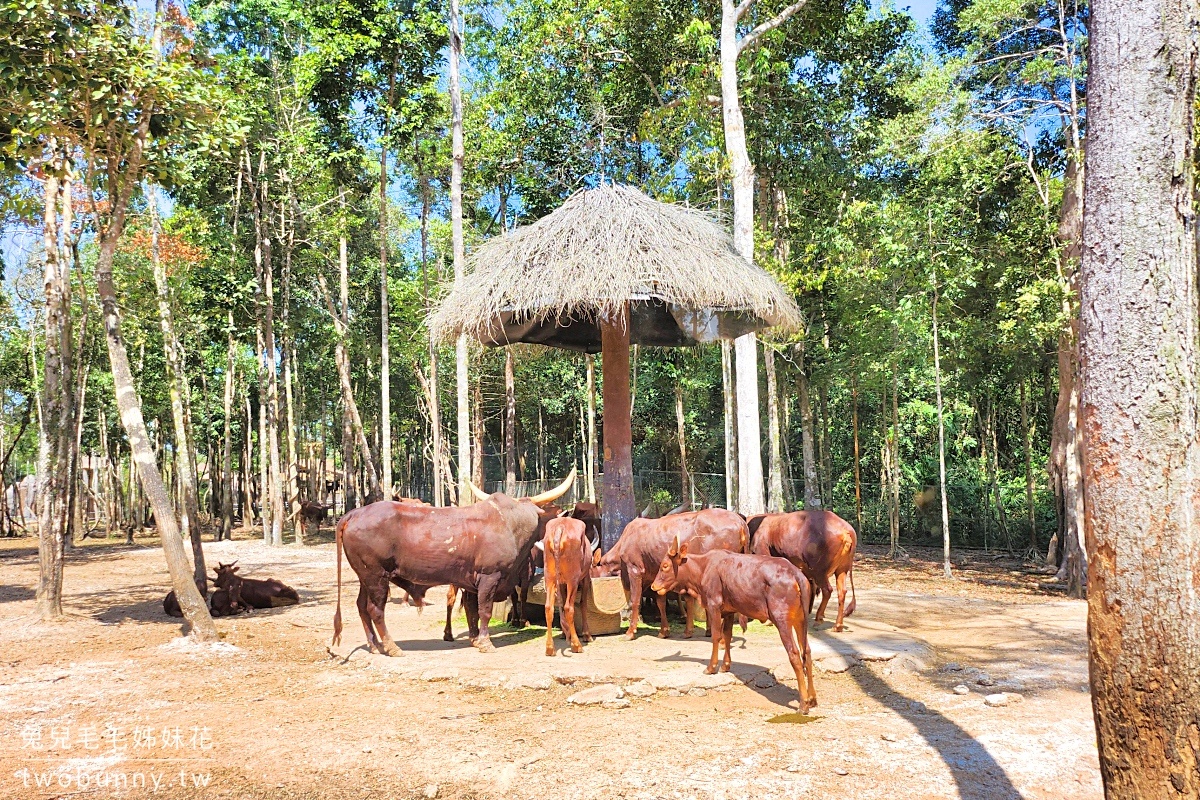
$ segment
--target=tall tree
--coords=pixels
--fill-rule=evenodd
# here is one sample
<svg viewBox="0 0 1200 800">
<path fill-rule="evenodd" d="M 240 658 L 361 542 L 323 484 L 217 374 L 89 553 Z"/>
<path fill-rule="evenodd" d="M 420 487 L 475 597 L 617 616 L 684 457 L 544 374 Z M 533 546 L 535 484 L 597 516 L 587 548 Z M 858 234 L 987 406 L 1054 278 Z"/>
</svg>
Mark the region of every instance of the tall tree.
<svg viewBox="0 0 1200 800">
<path fill-rule="evenodd" d="M 463 127 L 463 102 L 460 81 L 460 62 L 462 47 L 461 19 L 458 0 L 451 0 L 449 11 L 449 85 L 452 147 L 450 192 L 452 253 L 455 282 L 465 279 L 465 245 L 463 231 L 462 187 L 464 160 Z M 473 496 L 467 483 L 471 473 L 471 463 L 468 344 L 466 334 L 461 334 L 456 341 L 456 375 L 458 474 L 458 496 L 460 505 L 469 505 Z"/>
<path fill-rule="evenodd" d="M 1192 798 L 1200 796 L 1200 523 L 1200 408 L 1198 404 L 1198 309 L 1194 145 L 1197 60 L 1195 33 L 1200 7 L 1194 0 L 1096 0 L 1093 5 L 1082 261 L 1080 285 L 1085 514 L 1089 558 L 1088 619 L 1091 685 L 1101 768 L 1107 798 Z"/>
</svg>

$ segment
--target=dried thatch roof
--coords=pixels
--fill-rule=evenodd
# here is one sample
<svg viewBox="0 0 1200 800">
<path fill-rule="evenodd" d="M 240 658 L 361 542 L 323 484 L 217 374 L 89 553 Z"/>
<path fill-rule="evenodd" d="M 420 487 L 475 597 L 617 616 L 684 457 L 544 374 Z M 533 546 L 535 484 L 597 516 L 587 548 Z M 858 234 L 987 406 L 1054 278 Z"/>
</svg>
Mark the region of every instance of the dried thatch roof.
<svg viewBox="0 0 1200 800">
<path fill-rule="evenodd" d="M 486 242 L 473 253 L 467 274 L 438 305 L 430 320 L 432 334 L 445 342 L 464 332 L 492 345 L 523 341 L 590 350 L 599 349 L 595 319 L 618 313 L 625 301 L 634 301 L 632 315 L 633 341 L 651 344 L 693 344 L 769 326 L 800 327 L 800 311 L 786 292 L 767 272 L 743 259 L 733 248 L 730 236 L 712 215 L 657 201 L 630 186 L 606 185 L 577 192 L 557 210 L 538 221 Z"/>
</svg>

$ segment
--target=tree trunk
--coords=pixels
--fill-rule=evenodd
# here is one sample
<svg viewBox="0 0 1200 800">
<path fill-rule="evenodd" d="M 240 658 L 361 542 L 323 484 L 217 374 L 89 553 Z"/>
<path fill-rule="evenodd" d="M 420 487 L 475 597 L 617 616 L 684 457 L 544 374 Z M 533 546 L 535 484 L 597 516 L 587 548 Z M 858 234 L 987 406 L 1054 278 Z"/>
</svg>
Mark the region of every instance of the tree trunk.
<svg viewBox="0 0 1200 800">
<path fill-rule="evenodd" d="M 948 518 L 948 507 L 945 460 L 945 433 L 940 362 L 939 332 L 937 315 L 938 305 L 938 288 L 935 276 L 934 283 L 934 293 L 932 311 L 932 323 L 938 427 L 939 487 L 941 518 L 941 526 L 943 541 L 943 570 L 945 578 L 953 578 L 950 556 L 950 536 Z"/>
<path fill-rule="evenodd" d="M 681 503 L 685 505 L 687 509 L 691 511 L 691 485 L 688 467 L 686 433 L 682 383 L 677 377 L 674 384 L 676 428 L 681 474 Z"/>
<path fill-rule="evenodd" d="M 232 535 L 234 498 L 233 493 L 232 452 L 232 419 L 234 395 L 236 359 L 235 341 L 233 335 L 234 326 L 232 309 L 229 309 L 227 319 L 227 356 L 224 386 L 224 418 L 222 448 L 221 522 L 217 535 L 218 540 L 230 540 Z"/>
<path fill-rule="evenodd" d="M 1025 378 L 1020 380 L 1020 407 L 1022 430 L 1022 440 L 1025 470 L 1026 500 L 1032 558 L 1036 559 L 1038 555 L 1038 546 L 1036 520 L 1036 514 L 1034 504 L 1034 481 L 1032 463 L 1032 451 L 1029 407 Z"/>
<path fill-rule="evenodd" d="M 517 481 L 516 468 L 516 416 L 514 368 L 512 350 L 509 346 L 505 351 L 504 375 L 505 387 L 504 446 L 505 452 L 505 493 L 512 497 L 516 496 L 516 485 Z"/>
<path fill-rule="evenodd" d="M 820 509 L 822 505 L 818 483 L 819 479 L 814 448 L 814 421 L 810 398 L 810 389 L 804 357 L 804 347 L 802 343 L 795 347 L 798 368 L 797 381 L 797 401 L 801 418 L 802 438 L 802 456 L 804 476 L 804 506 L 806 510 Z"/>
<path fill-rule="evenodd" d="M 729 340 L 721 340 L 722 372 L 722 385 L 724 416 L 724 451 L 726 507 L 730 509 L 737 508 L 739 492 L 737 457 L 738 450 L 736 420 L 736 396 L 732 360 L 732 346 Z"/>
<path fill-rule="evenodd" d="M 587 411 L 587 430 L 585 483 L 588 501 L 592 503 L 596 503 L 596 475 L 598 459 L 596 415 L 596 387 L 594 354 L 585 354 L 586 373 Z"/>
<path fill-rule="evenodd" d="M 268 231 L 270 211 L 268 188 L 266 177 L 265 150 L 260 156 L 253 206 L 258 244 L 255 261 L 261 265 L 261 303 L 259 310 L 262 317 L 263 343 L 263 369 L 265 373 L 267 455 L 269 459 L 269 470 L 265 476 L 264 540 L 274 546 L 282 545 L 282 530 L 284 515 L 279 434 L 280 417 L 277 354 L 274 312 L 274 270 L 272 258 L 272 241 Z"/>
<path fill-rule="evenodd" d="M 448 80 L 451 111 L 451 129 L 452 149 L 450 194 L 452 250 L 455 282 L 463 282 L 465 274 L 465 247 L 463 235 L 462 204 L 462 181 L 464 161 L 463 126 L 463 109 L 459 70 L 462 42 L 458 0 L 450 0 L 450 17 L 449 34 L 450 38 Z M 471 473 L 470 423 L 468 373 L 468 345 L 466 335 L 462 333 L 456 341 L 457 440 L 458 446 L 458 492 L 460 505 L 473 503 L 473 495 L 466 483 Z"/>
<path fill-rule="evenodd" d="M 722 0 L 722 17 L 720 35 L 720 67 L 724 138 L 732 176 L 733 216 L 733 244 L 738 253 L 749 262 L 754 262 L 753 210 L 753 192 L 754 170 L 748 153 L 738 85 L 737 59 L 738 55 L 738 11 L 734 0 Z M 765 510 L 758 394 L 757 337 L 753 334 L 747 334 L 735 339 L 739 484 L 738 509 L 744 516 L 761 513 Z"/>
<path fill-rule="evenodd" d="M 630 333 L 628 303 L 617 319 L 605 318 L 600 320 L 602 343 L 604 484 L 601 504 L 602 516 L 602 548 L 606 553 L 614 546 L 625 527 L 636 515 L 632 467 L 630 354 Z"/>
<path fill-rule="evenodd" d="M 483 487 L 485 480 L 484 450 L 485 446 L 485 431 L 483 409 L 483 402 L 481 381 L 478 376 L 473 386 L 472 420 L 475 458 L 473 462 L 473 475 L 472 479 L 476 486 Z"/>
<path fill-rule="evenodd" d="M 388 106 L 384 111 L 384 120 L 381 141 L 379 195 L 379 228 L 381 333 L 380 338 L 381 353 L 380 374 L 380 454 L 383 497 L 390 500 L 394 495 L 393 488 L 390 383 L 390 310 L 388 267 L 388 203 L 386 191 L 388 183 L 387 148 L 387 116 L 392 105 L 395 86 L 394 67 L 389 78 Z"/>
<path fill-rule="evenodd" d="M 861 479 L 861 465 L 858 408 L 858 394 L 857 381 L 853 381 L 851 394 L 852 400 L 852 421 L 855 495 L 856 525 L 856 530 L 861 536 L 862 530 L 862 502 Z"/>
<path fill-rule="evenodd" d="M 764 364 L 766 376 L 766 384 L 768 411 L 768 429 L 769 451 L 767 512 L 778 513 L 784 511 L 782 451 L 779 406 L 779 394 L 776 375 L 774 351 L 768 346 L 764 346 Z"/>
<path fill-rule="evenodd" d="M 39 578 L 36 593 L 36 603 L 41 620 L 51 621 L 62 619 L 63 548 L 69 527 L 70 444 L 74 434 L 72 365 L 71 300 L 70 278 L 59 258 L 58 229 L 59 179 L 54 173 L 64 165 L 57 159 L 48 170 L 44 185 L 45 209 L 43 224 L 44 252 L 45 335 L 38 466 Z"/>
<path fill-rule="evenodd" d="M 136 464 L 141 484 L 156 516 L 156 526 L 164 551 L 173 587 L 185 618 L 185 628 L 199 641 L 217 641 L 217 633 L 205 602 L 194 582 L 169 494 L 159 472 L 142 413 L 140 401 L 121 331 L 119 307 L 112 269 L 119 240 L 124 229 L 126 210 L 140 168 L 142 145 L 150 127 L 147 114 L 132 156 L 124 166 L 124 185 L 109 186 L 110 212 L 108 225 L 99 231 L 96 268 L 97 292 L 101 305 L 116 402 L 130 446 L 132 463 Z M 161 17 L 163 2 L 159 0 L 157 15 Z"/>
<path fill-rule="evenodd" d="M 1200 501 L 1200 410 L 1197 406 L 1197 268 L 1193 132 L 1197 71 L 1196 26 L 1200 11 L 1196 0 L 1099 0 L 1093 6 L 1089 33 L 1088 128 L 1082 262 L 1080 277 L 1084 515 L 1088 557 L 1088 623 L 1091 689 L 1106 798 L 1200 798 Z"/>
<path fill-rule="evenodd" d="M 151 259 L 157 295 L 157 308 L 162 332 L 174 434 L 174 450 L 180 502 L 180 525 L 182 533 L 191 543 L 194 580 L 207 592 L 207 572 L 203 552 L 198 514 L 197 483 L 185 417 L 183 382 L 187 379 L 181 362 L 180 347 L 174 323 L 165 265 L 161 261 L 159 247 L 161 224 L 157 209 L 157 191 L 152 185 L 146 190 L 147 204 L 151 221 Z"/>
</svg>

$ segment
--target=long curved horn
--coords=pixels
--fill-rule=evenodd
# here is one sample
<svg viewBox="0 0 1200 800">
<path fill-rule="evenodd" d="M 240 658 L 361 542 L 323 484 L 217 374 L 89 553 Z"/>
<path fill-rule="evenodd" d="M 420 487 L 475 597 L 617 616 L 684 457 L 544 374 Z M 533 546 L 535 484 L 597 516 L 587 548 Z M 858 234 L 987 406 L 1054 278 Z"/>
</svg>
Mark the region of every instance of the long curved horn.
<svg viewBox="0 0 1200 800">
<path fill-rule="evenodd" d="M 528 498 L 531 502 L 537 505 L 542 506 L 552 502 L 558 499 L 566 493 L 573 485 L 575 481 L 577 473 L 577 469 L 573 467 L 570 473 L 564 481 L 556 488 L 536 495 Z"/>
<path fill-rule="evenodd" d="M 473 482 L 468 479 L 466 482 L 478 501 L 485 501 L 489 499 L 489 495 L 479 488 Z"/>
</svg>

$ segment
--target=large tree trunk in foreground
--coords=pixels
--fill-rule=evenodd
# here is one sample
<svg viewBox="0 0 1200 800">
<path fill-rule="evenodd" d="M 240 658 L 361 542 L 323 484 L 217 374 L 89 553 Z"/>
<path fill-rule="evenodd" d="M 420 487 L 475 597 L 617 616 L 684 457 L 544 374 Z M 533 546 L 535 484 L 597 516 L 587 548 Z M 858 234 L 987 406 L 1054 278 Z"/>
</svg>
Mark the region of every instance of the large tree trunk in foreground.
<svg viewBox="0 0 1200 800">
<path fill-rule="evenodd" d="M 186 379 L 183 368 L 178 337 L 175 328 L 165 265 L 160 258 L 159 245 L 161 225 L 157 209 L 157 197 L 154 187 L 148 187 L 147 202 L 151 219 L 151 259 L 157 295 L 157 307 L 162 334 L 173 423 L 175 459 L 179 482 L 181 534 L 190 540 L 193 557 L 194 580 L 207 592 L 207 572 L 203 553 L 198 515 L 197 484 L 185 416 L 183 383 Z"/>
<path fill-rule="evenodd" d="M 62 617 L 63 552 L 65 539 L 69 532 L 70 450 L 74 436 L 71 315 L 71 296 L 70 277 L 58 257 L 58 220 L 59 178 L 48 173 L 45 183 L 44 243 L 45 345 L 40 421 L 38 506 L 39 514 L 39 577 L 35 601 L 42 620 L 54 620 Z"/>
<path fill-rule="evenodd" d="M 1193 141 L 1197 56 L 1195 34 L 1200 8 L 1195 0 L 1098 0 L 1092 16 L 1083 249 L 1080 284 L 1084 519 L 1089 560 L 1088 617 L 1091 686 L 1102 774 L 1107 798 L 1200 798 L 1200 434 L 1197 398 L 1197 263 L 1194 201 Z"/>
</svg>

